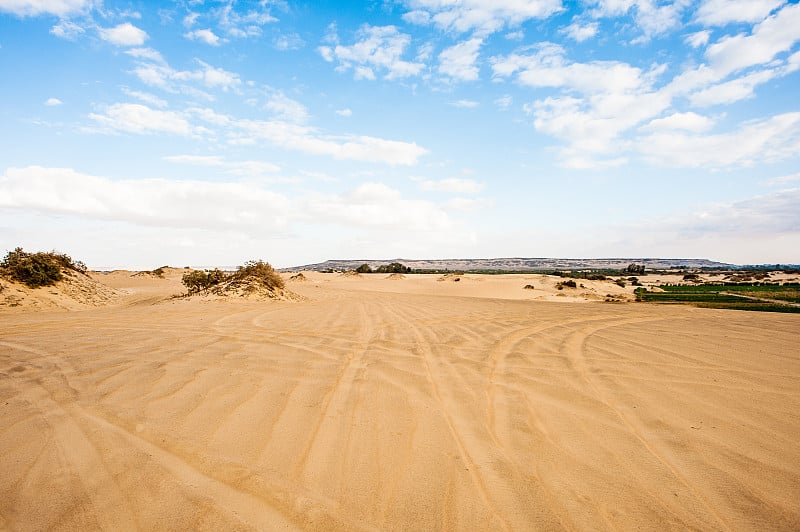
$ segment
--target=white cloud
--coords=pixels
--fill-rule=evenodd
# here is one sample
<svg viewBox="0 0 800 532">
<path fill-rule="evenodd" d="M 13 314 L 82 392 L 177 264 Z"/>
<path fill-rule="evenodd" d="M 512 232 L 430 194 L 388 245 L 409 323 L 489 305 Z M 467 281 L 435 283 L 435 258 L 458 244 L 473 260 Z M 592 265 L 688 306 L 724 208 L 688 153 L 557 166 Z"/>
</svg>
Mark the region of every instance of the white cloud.
<svg viewBox="0 0 800 532">
<path fill-rule="evenodd" d="M 163 108 L 168 106 L 167 101 L 153 94 L 140 91 L 136 91 L 126 88 L 122 88 L 123 93 L 129 96 L 156 107 Z"/>
<path fill-rule="evenodd" d="M 212 88 L 220 88 L 225 91 L 236 87 L 242 83 L 238 75 L 232 72 L 227 71 L 221 68 L 214 67 L 198 60 L 201 67 L 201 71 L 189 72 L 180 72 L 176 74 L 177 79 L 200 79 L 205 86 Z"/>
<path fill-rule="evenodd" d="M 723 26 L 733 22 L 748 22 L 753 23 L 762 21 L 775 9 L 784 4 L 786 0 L 704 0 L 698 8 L 695 14 L 696 21 L 709 26 Z"/>
<path fill-rule="evenodd" d="M 319 52 L 325 60 L 331 62 L 335 60 L 339 61 L 338 71 L 345 71 L 353 67 L 356 79 L 375 79 L 374 70 L 386 71 L 385 79 L 393 79 L 404 78 L 418 75 L 424 67 L 423 63 L 406 61 L 401 58 L 412 40 L 408 34 L 400 33 L 395 26 L 376 26 L 364 25 L 356 33 L 357 42 L 348 46 L 337 44 L 333 47 L 323 46 L 318 48 Z"/>
<path fill-rule="evenodd" d="M 788 42 L 800 39 L 800 33 L 790 36 L 787 9 L 756 26 L 751 37 L 741 37 L 757 49 L 738 56 L 726 55 L 739 45 L 725 51 L 724 59 L 714 47 L 729 40 L 724 39 L 708 48 L 713 66 L 703 65 L 684 71 L 659 88 L 655 86 L 666 70 L 665 65 L 653 65 L 648 72 L 623 62 L 599 61 L 580 63 L 567 60 L 563 47 L 549 43 L 542 43 L 525 51 L 491 59 L 495 79 L 514 78 L 521 84 L 535 88 L 556 88 L 557 93 L 524 105 L 523 109 L 531 115 L 535 129 L 564 142 L 555 149 L 563 164 L 570 167 L 616 166 L 625 163 L 630 154 L 642 154 L 650 162 L 664 165 L 715 168 L 752 165 L 756 161 L 771 161 L 787 158 L 797 138 L 791 112 L 762 122 L 745 123 L 736 131 L 714 135 L 699 135 L 714 127 L 714 120 L 690 111 L 678 112 L 672 108 L 673 104 L 687 101 L 693 108 L 730 103 L 752 97 L 757 86 L 800 68 L 800 53 L 771 63 L 771 69 L 757 71 L 720 83 L 730 72 L 774 59 L 777 49 L 786 50 Z M 639 132 L 650 132 L 644 137 L 637 137 L 637 127 Z M 771 142 L 761 142 L 765 136 Z"/>
<path fill-rule="evenodd" d="M 475 30 L 486 33 L 497 31 L 507 26 L 515 26 L 531 19 L 543 19 L 559 12 L 563 9 L 561 0 L 462 0 L 458 1 L 446 0 L 405 0 L 411 11 L 406 16 L 407 21 L 419 24 L 431 22 L 443 30 L 463 32 Z"/>
<path fill-rule="evenodd" d="M 318 51 L 325 61 L 329 62 L 333 62 L 334 58 L 333 49 L 328 46 L 318 46 Z"/>
<path fill-rule="evenodd" d="M 474 108 L 479 106 L 479 102 L 472 100 L 462 99 L 450 103 L 451 106 L 462 108 Z"/>
<path fill-rule="evenodd" d="M 141 104 L 125 103 L 117 103 L 106 108 L 104 114 L 91 113 L 88 117 L 101 125 L 112 130 L 141 134 L 156 133 L 168 133 L 186 136 L 192 134 L 192 129 L 188 121 L 176 112 L 155 110 Z"/>
<path fill-rule="evenodd" d="M 62 105 L 63 102 L 60 99 L 52 97 L 47 99 L 44 103 L 45 106 L 57 106 Z"/>
<path fill-rule="evenodd" d="M 787 175 L 772 178 L 763 183 L 770 186 L 781 186 L 790 183 L 800 182 L 800 173 L 793 174 Z"/>
<path fill-rule="evenodd" d="M 211 13 L 217 18 L 219 26 L 230 36 L 238 38 L 259 37 L 263 32 L 262 27 L 267 24 L 276 22 L 279 20 L 271 14 L 268 8 L 271 2 L 246 2 L 242 4 L 252 8 L 249 11 L 241 13 L 235 9 L 236 5 L 233 1 L 211 11 Z"/>
<path fill-rule="evenodd" d="M 647 73 L 626 63 L 605 61 L 578 63 L 567 60 L 561 47 L 550 43 L 542 43 L 527 54 L 518 53 L 491 59 L 496 79 L 514 76 L 521 84 L 537 88 L 544 87 L 558 88 L 563 91 L 560 95 L 548 97 L 526 105 L 522 108 L 534 117 L 534 127 L 539 131 L 563 140 L 568 144 L 558 150 L 566 165 L 571 167 L 616 166 L 625 163 L 624 159 L 617 157 L 601 160 L 597 156 L 610 156 L 625 149 L 625 143 L 619 138 L 624 132 L 664 112 L 670 106 L 670 95 L 653 89 L 653 83 L 663 71 L 663 66 L 654 65 Z"/>
<path fill-rule="evenodd" d="M 343 109 L 339 109 L 335 111 L 336 114 L 343 117 L 348 117 L 352 116 L 352 112 L 350 108 L 345 108 Z"/>
<path fill-rule="evenodd" d="M 485 209 L 494 206 L 494 202 L 491 200 L 483 198 L 467 198 L 457 197 L 449 200 L 445 203 L 445 207 L 450 210 L 465 212 L 472 212 Z"/>
<path fill-rule="evenodd" d="M 336 159 L 386 163 L 392 165 L 415 165 L 420 158 L 429 152 L 415 143 L 390 140 L 368 136 L 344 135 L 335 136 L 322 134 L 312 127 L 295 123 L 274 120 L 270 121 L 246 119 L 241 119 L 219 114 L 209 109 L 193 108 L 187 111 L 210 124 L 223 127 L 229 143 L 251 145 L 266 141 L 283 148 L 319 155 L 331 156 Z"/>
<path fill-rule="evenodd" d="M 694 213 L 680 223 L 678 228 L 684 233 L 727 235 L 772 236 L 784 233 L 800 233 L 800 188 L 793 188 L 774 192 L 738 201 L 705 206 L 707 207 Z"/>
<path fill-rule="evenodd" d="M 483 184 L 470 179 L 449 178 L 436 181 L 428 180 L 422 181 L 418 184 L 422 190 L 463 194 L 476 194 L 483 190 L 484 186 Z"/>
<path fill-rule="evenodd" d="M 414 10 L 406 13 L 402 15 L 402 19 L 407 22 L 411 24 L 420 25 L 426 25 L 430 23 L 431 17 L 430 13 L 426 11 L 422 10 Z"/>
<path fill-rule="evenodd" d="M 101 39 L 118 46 L 141 46 L 147 40 L 148 36 L 146 32 L 128 22 L 126 22 L 111 28 L 99 28 L 99 32 Z"/>
<path fill-rule="evenodd" d="M 753 72 L 745 76 L 726 82 L 711 86 L 705 89 L 692 93 L 690 97 L 691 104 L 695 106 L 702 107 L 723 104 L 729 104 L 734 102 L 752 97 L 756 86 L 772 79 L 778 74 L 773 70 L 765 70 Z"/>
<path fill-rule="evenodd" d="M 711 258 L 740 264 L 755 263 L 787 263 L 796 262 L 796 249 L 800 248 L 800 189 L 796 188 L 733 201 L 701 204 L 690 209 L 682 209 L 671 212 L 667 216 L 639 217 L 633 223 L 614 227 L 607 227 L 595 238 L 604 242 L 597 247 L 598 251 L 623 256 L 635 253 L 639 256 L 690 256 Z M 625 239 L 613 242 L 603 235 L 623 234 Z"/>
<path fill-rule="evenodd" d="M 429 201 L 409 199 L 404 198 L 400 192 L 381 183 L 366 183 L 353 190 L 341 194 L 315 195 L 301 203 L 302 211 L 310 218 L 320 222 L 328 221 L 334 223 L 359 227 L 368 227 L 377 229 L 421 232 L 446 230 L 452 227 L 452 223 L 445 211 Z"/>
<path fill-rule="evenodd" d="M 506 77 L 516 74 L 518 81 L 532 87 L 569 87 L 588 94 L 619 92 L 630 92 L 642 89 L 649 81 L 640 69 L 626 63 L 609 61 L 596 61 L 588 63 L 571 62 L 566 59 L 564 48 L 552 43 L 540 43 L 532 54 L 519 54 L 515 53 L 505 57 L 496 57 L 491 60 L 495 77 Z"/>
<path fill-rule="evenodd" d="M 688 44 L 694 48 L 705 46 L 709 41 L 711 33 L 709 30 L 703 30 L 687 35 L 684 41 Z"/>
<path fill-rule="evenodd" d="M 711 66 L 721 77 L 745 68 L 770 62 L 777 54 L 787 51 L 800 39 L 800 34 L 797 30 L 800 26 L 800 4 L 792 4 L 787 6 L 754 27 L 750 35 L 741 34 L 725 37 L 707 48 L 706 54 Z"/>
<path fill-rule="evenodd" d="M 200 13 L 195 12 L 191 12 L 184 17 L 182 22 L 184 26 L 188 28 L 192 27 L 200 16 Z"/>
<path fill-rule="evenodd" d="M 76 216 L 90 219 L 119 221 L 152 226 L 218 229 L 225 228 L 248 228 L 270 233 L 282 230 L 291 211 L 289 199 L 254 184 L 193 181 L 174 181 L 162 179 L 128 180 L 113 180 L 103 177 L 84 174 L 68 168 L 49 168 L 32 166 L 24 168 L 8 168 L 0 179 L 0 206 L 10 208 Z"/>
<path fill-rule="evenodd" d="M 305 41 L 296 33 L 290 33 L 288 34 L 283 34 L 276 36 L 273 40 L 273 46 L 277 49 L 282 51 L 293 50 L 297 50 L 301 48 L 305 45 Z"/>
<path fill-rule="evenodd" d="M 166 156 L 162 158 L 169 162 L 205 167 L 215 167 L 224 168 L 227 174 L 231 175 L 247 177 L 258 177 L 267 174 L 272 174 L 280 171 L 280 167 L 272 163 L 261 161 L 248 160 L 244 161 L 227 161 L 221 156 L 175 155 L 177 156 Z"/>
<path fill-rule="evenodd" d="M 273 114 L 276 119 L 297 123 L 303 123 L 307 121 L 309 117 L 308 109 L 299 102 L 287 96 L 282 92 L 278 91 L 273 91 L 269 96 L 267 102 L 264 107 Z"/>
<path fill-rule="evenodd" d="M 204 42 L 209 45 L 214 46 L 219 46 L 221 41 L 220 38 L 209 29 L 201 29 L 185 33 L 184 37 L 191 40 L 196 40 Z"/>
<path fill-rule="evenodd" d="M 494 104 L 501 110 L 508 110 L 513 102 L 513 97 L 508 94 L 494 100 Z"/>
<path fill-rule="evenodd" d="M 200 166 L 217 167 L 226 165 L 223 156 L 213 155 L 208 155 L 204 156 L 198 155 L 176 155 L 174 156 L 165 156 L 161 159 L 174 163 Z"/>
<path fill-rule="evenodd" d="M 468 81 L 477 80 L 479 76 L 479 69 L 475 64 L 478 57 L 478 52 L 484 41 L 480 38 L 474 37 L 445 49 L 439 55 L 439 65 L 438 69 L 441 74 L 450 78 Z"/>
<path fill-rule="evenodd" d="M 197 82 L 207 88 L 219 89 L 225 92 L 238 89 L 241 84 L 241 80 L 237 74 L 208 64 L 199 60 L 194 60 L 201 68 L 194 70 L 177 70 L 169 66 L 162 56 L 157 51 L 147 48 L 138 48 L 125 52 L 139 60 L 132 72 L 144 83 L 169 92 L 182 92 L 210 99 L 206 94 L 189 85 Z"/>
<path fill-rule="evenodd" d="M 93 6 L 95 2 L 92 0 L 0 0 L 0 11 L 8 12 L 22 17 L 46 14 L 64 17 L 85 12 Z"/>
<path fill-rule="evenodd" d="M 354 79 L 357 80 L 365 79 L 368 80 L 375 80 L 376 78 L 374 71 L 370 67 L 364 66 L 356 66 L 354 70 Z"/>
<path fill-rule="evenodd" d="M 661 4 L 658 0 L 638 0 L 637 7 L 636 20 L 643 32 L 645 39 L 662 34 L 678 26 L 680 22 L 683 10 L 690 5 L 692 0 L 675 0 L 670 3 Z"/>
<path fill-rule="evenodd" d="M 230 144 L 252 145 L 265 141 L 283 148 L 332 157 L 336 159 L 375 162 L 397 165 L 412 165 L 427 153 L 426 149 L 412 142 L 397 141 L 362 135 L 325 135 L 313 128 L 299 123 L 282 120 L 263 120 L 241 119 L 218 113 L 211 109 L 193 107 L 180 112 L 156 110 L 142 104 L 118 103 L 104 109 L 102 113 L 91 113 L 88 117 L 108 132 L 120 131 L 141 134 L 165 133 L 189 136 L 223 135 Z M 275 109 L 289 112 L 281 106 L 291 100 L 285 99 Z M 192 124 L 195 119 L 203 121 L 206 125 Z M 296 109 L 290 112 L 297 114 Z"/>
<path fill-rule="evenodd" d="M 680 22 L 684 10 L 691 4 L 691 0 L 677 0 L 662 3 L 658 0 L 590 0 L 589 4 L 595 6 L 591 14 L 596 17 L 619 17 L 631 11 L 635 21 L 642 34 L 635 42 L 647 41 L 654 36 L 662 34 L 676 27 Z"/>
<path fill-rule="evenodd" d="M 714 120 L 708 117 L 692 112 L 686 112 L 684 113 L 675 113 L 663 118 L 655 119 L 639 129 L 643 131 L 667 132 L 674 131 L 686 131 L 699 133 L 711 129 L 714 125 Z"/>
<path fill-rule="evenodd" d="M 129 55 L 134 58 L 142 60 L 146 60 L 154 62 L 161 64 L 166 64 L 166 62 L 162 55 L 157 50 L 150 48 L 134 48 L 125 51 L 125 54 Z"/>
<path fill-rule="evenodd" d="M 637 140 L 637 150 L 649 161 L 665 166 L 680 167 L 708 168 L 745 167 L 760 163 L 771 163 L 793 157 L 800 153 L 800 112 L 780 114 L 769 118 L 747 122 L 733 132 L 706 135 L 677 133 L 676 131 L 652 133 Z"/>
<path fill-rule="evenodd" d="M 575 22 L 564 28 L 563 32 L 568 36 L 577 42 L 582 42 L 596 36 L 599 26 L 596 22 L 584 24 L 580 24 L 579 22 Z"/>
<path fill-rule="evenodd" d="M 50 33 L 57 37 L 68 40 L 74 40 L 85 32 L 85 29 L 81 26 L 68 20 L 62 20 L 51 28 Z"/>
</svg>

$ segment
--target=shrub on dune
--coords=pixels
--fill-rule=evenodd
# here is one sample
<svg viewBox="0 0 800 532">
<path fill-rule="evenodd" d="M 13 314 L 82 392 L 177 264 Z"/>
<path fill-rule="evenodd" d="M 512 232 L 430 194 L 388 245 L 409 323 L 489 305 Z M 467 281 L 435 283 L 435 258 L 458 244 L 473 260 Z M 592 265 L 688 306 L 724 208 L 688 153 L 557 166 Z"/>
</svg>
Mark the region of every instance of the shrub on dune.
<svg viewBox="0 0 800 532">
<path fill-rule="evenodd" d="M 228 279 L 228 283 L 231 287 L 235 287 L 239 285 L 253 285 L 270 290 L 278 290 L 284 288 L 284 281 L 269 263 L 259 260 L 257 261 L 247 261 L 244 266 L 239 266 L 236 272 L 230 275 Z"/>
<path fill-rule="evenodd" d="M 20 246 L 13 251 L 9 251 L 0 265 L 0 274 L 11 280 L 23 283 L 30 288 L 34 288 L 53 285 L 63 279 L 64 270 L 85 273 L 87 269 L 81 261 L 73 261 L 70 256 L 53 251 L 32 253 L 25 252 Z"/>
<path fill-rule="evenodd" d="M 185 273 L 182 278 L 183 284 L 187 287 L 189 295 L 209 291 L 221 295 L 232 293 L 242 293 L 246 294 L 258 292 L 275 293 L 283 290 L 285 286 L 282 278 L 269 263 L 259 260 L 257 261 L 249 261 L 232 273 L 228 274 L 218 269 L 208 271 L 196 270 Z"/>
</svg>

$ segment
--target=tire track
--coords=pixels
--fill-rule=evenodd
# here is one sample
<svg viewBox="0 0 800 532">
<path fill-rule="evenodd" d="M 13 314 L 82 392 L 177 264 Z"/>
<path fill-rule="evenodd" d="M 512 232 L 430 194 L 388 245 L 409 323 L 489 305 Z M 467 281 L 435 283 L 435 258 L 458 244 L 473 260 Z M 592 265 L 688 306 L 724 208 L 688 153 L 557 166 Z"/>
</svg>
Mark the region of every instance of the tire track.
<svg viewBox="0 0 800 532">
<path fill-rule="evenodd" d="M 621 421 L 628 431 L 650 455 L 658 461 L 703 507 L 716 521 L 721 528 L 729 531 L 733 529 L 728 523 L 701 494 L 696 490 L 691 482 L 659 452 L 643 435 L 639 427 L 614 405 L 610 398 L 611 393 L 601 387 L 591 375 L 590 365 L 587 360 L 585 352 L 586 343 L 590 337 L 601 331 L 620 326 L 660 321 L 660 318 L 629 318 L 595 326 L 585 327 L 571 334 L 562 345 L 562 353 L 572 362 L 577 375 L 594 393 L 595 398 L 606 406 Z"/>
<path fill-rule="evenodd" d="M 493 486 L 505 486 L 504 490 L 508 493 L 513 493 L 513 487 L 509 486 L 505 480 L 494 473 L 492 468 L 483 466 L 492 462 L 492 458 L 478 448 L 469 449 L 464 437 L 460 433 L 452 414 L 450 405 L 453 401 L 445 399 L 445 393 L 442 389 L 432 367 L 436 363 L 430 345 L 424 334 L 416 324 L 397 310 L 392 311 L 398 321 L 403 322 L 414 339 L 413 349 L 422 359 L 427 379 L 436 402 L 439 406 L 445 423 L 462 461 L 467 467 L 471 481 L 480 499 L 495 521 L 503 530 L 513 530 L 503 511 L 498 510 L 498 505 L 490 494 L 484 475 L 489 475 Z"/>
</svg>

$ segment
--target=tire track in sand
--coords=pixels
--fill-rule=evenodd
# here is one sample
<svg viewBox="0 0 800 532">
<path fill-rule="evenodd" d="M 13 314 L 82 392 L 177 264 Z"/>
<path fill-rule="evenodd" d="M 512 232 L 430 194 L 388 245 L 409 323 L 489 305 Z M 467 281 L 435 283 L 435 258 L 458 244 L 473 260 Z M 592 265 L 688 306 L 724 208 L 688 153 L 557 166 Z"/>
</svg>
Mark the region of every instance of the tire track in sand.
<svg viewBox="0 0 800 532">
<path fill-rule="evenodd" d="M 442 372 L 437 366 L 437 372 L 433 368 L 437 363 L 429 341 L 414 320 L 407 317 L 395 307 L 386 310 L 395 316 L 398 322 L 402 322 L 414 338 L 413 349 L 422 360 L 426 376 L 435 400 L 439 406 L 445 423 L 462 461 L 467 467 L 470 479 L 481 501 L 496 523 L 505 531 L 514 529 L 505 516 L 510 512 L 504 511 L 491 495 L 486 483 L 491 483 L 495 494 L 499 490 L 506 493 L 514 493 L 514 488 L 490 466 L 495 459 L 487 451 L 486 447 L 481 445 L 469 445 L 468 438 L 476 439 L 472 433 L 466 439 L 460 432 L 451 410 L 455 402 L 443 388 L 438 377 Z"/>
<path fill-rule="evenodd" d="M 571 362 L 576 374 L 594 393 L 596 399 L 602 403 L 618 417 L 628 431 L 654 459 L 662 465 L 702 506 L 723 530 L 730 531 L 734 529 L 724 519 L 683 474 L 644 437 L 641 428 L 618 408 L 613 403 L 611 399 L 612 392 L 602 387 L 592 376 L 592 372 L 585 353 L 587 340 L 592 336 L 601 331 L 620 326 L 658 321 L 662 318 L 629 318 L 616 320 L 612 322 L 584 327 L 570 334 L 562 344 L 562 354 Z"/>
<path fill-rule="evenodd" d="M 334 383 L 322 402 L 318 419 L 305 445 L 298 455 L 294 470 L 294 478 L 300 478 L 305 470 L 311 454 L 326 422 L 330 423 L 329 412 L 344 411 L 349 396 L 353 393 L 353 384 L 364 370 L 363 359 L 370 345 L 370 341 L 376 335 L 376 328 L 371 313 L 367 312 L 364 303 L 359 303 L 358 308 L 358 316 L 350 322 L 360 324 L 355 348 L 348 351 L 346 359 L 335 379 Z"/>
<path fill-rule="evenodd" d="M 339 528 L 356 530 L 365 528 L 333 508 L 330 502 L 300 488 L 260 478 L 254 484 L 259 490 L 241 488 L 224 480 L 225 465 L 210 463 L 205 467 L 195 465 L 186 458 L 157 444 L 126 426 L 124 420 L 113 421 L 98 412 L 90 411 L 80 404 L 80 393 L 68 384 L 63 367 L 53 360 L 69 365 L 58 356 L 19 344 L 0 342 L 4 346 L 35 355 L 41 365 L 37 373 L 45 373 L 44 378 L 26 373 L 19 374 L 14 381 L 25 380 L 24 386 L 15 383 L 21 397 L 40 411 L 46 423 L 53 428 L 54 437 L 52 444 L 56 446 L 84 487 L 87 498 L 95 510 L 89 513 L 98 519 L 100 527 L 106 530 L 137 529 L 141 528 L 124 490 L 116 481 L 112 469 L 103 457 L 104 450 L 96 446 L 89 435 L 96 433 L 115 436 L 168 472 L 192 500 L 201 501 L 231 518 L 259 530 L 295 530 L 320 519 Z"/>
<path fill-rule="evenodd" d="M 503 417 L 508 410 L 507 408 L 498 408 L 496 403 L 501 402 L 507 404 L 507 397 L 503 394 L 503 399 L 498 401 L 497 390 L 504 388 L 498 384 L 499 378 L 505 376 L 507 372 L 507 358 L 520 343 L 533 336 L 541 334 L 551 330 L 594 321 L 605 321 L 609 318 L 599 318 L 594 320 L 578 319 L 563 321 L 550 321 L 516 329 L 506 335 L 491 348 L 487 357 L 488 374 L 486 390 L 487 414 L 487 427 L 496 445 L 504 447 L 507 442 L 503 442 L 498 430 L 498 425 L 507 426 L 507 419 L 498 420 L 498 417 Z M 549 432 L 538 416 L 534 416 L 533 422 L 536 427 L 545 437 L 549 439 Z"/>
</svg>

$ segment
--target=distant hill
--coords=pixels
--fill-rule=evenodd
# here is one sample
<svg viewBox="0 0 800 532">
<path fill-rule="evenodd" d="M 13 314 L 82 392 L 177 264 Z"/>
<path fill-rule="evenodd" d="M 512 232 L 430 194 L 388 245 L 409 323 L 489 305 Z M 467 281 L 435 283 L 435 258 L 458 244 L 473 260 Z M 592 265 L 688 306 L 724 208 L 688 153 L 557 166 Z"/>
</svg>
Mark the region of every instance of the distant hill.
<svg viewBox="0 0 800 532">
<path fill-rule="evenodd" d="M 373 269 L 392 262 L 398 262 L 415 270 L 501 271 L 527 271 L 601 269 L 622 269 L 633 263 L 642 264 L 649 270 L 657 270 L 675 268 L 735 268 L 739 266 L 703 259 L 626 258 L 574 259 L 550 258 L 496 258 L 494 259 L 454 259 L 432 260 L 396 259 L 384 260 L 365 259 L 355 260 L 330 260 L 320 263 L 284 268 L 280 271 L 324 271 L 328 270 L 341 271 L 352 270 L 366 263 Z"/>
</svg>

